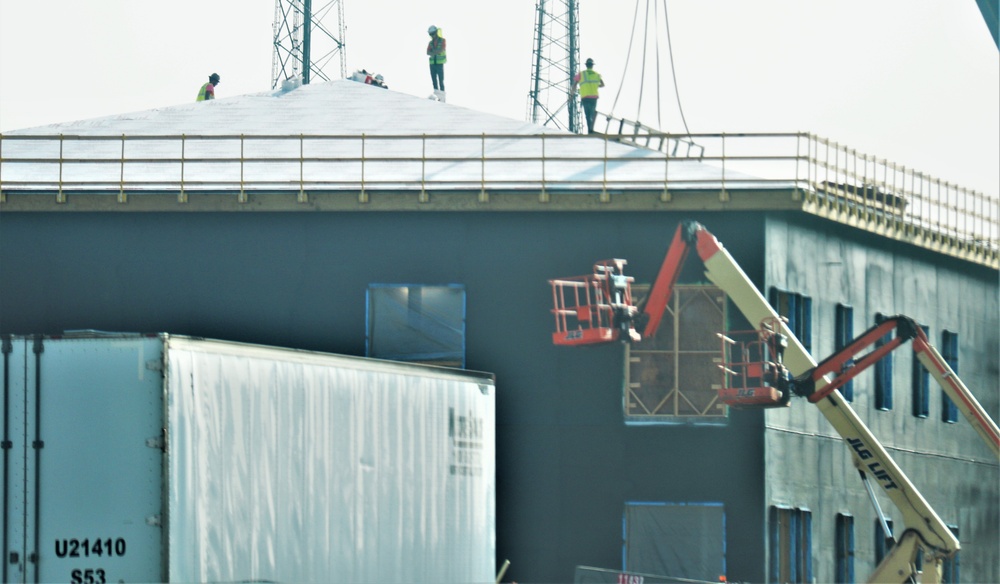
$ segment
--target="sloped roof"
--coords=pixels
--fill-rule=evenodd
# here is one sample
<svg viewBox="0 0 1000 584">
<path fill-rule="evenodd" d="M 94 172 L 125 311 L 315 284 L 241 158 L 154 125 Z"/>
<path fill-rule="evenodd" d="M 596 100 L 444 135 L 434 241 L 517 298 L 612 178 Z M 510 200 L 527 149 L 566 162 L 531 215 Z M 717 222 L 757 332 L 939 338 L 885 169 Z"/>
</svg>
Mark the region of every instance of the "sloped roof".
<svg viewBox="0 0 1000 584">
<path fill-rule="evenodd" d="M 662 189 L 666 178 L 696 187 L 719 189 L 721 169 L 692 159 L 668 159 L 662 152 L 565 132 L 347 80 L 341 80 L 273 91 L 20 130 L 3 134 L 0 182 L 7 192 L 127 190 L 132 193 L 147 191 L 304 190 L 323 191 L 379 189 L 407 190 L 530 189 L 601 190 L 612 184 L 617 189 Z M 741 178 L 739 174 L 726 170 L 727 181 Z"/>
<path fill-rule="evenodd" d="M 330 82 L 304 85 L 289 91 L 276 90 L 77 121 L 67 122 L 8 132 L 4 136 L 56 134 L 77 135 L 240 135 L 297 135 L 426 134 L 535 134 L 551 130 L 522 122 L 347 80 L 336 80 Z"/>
</svg>

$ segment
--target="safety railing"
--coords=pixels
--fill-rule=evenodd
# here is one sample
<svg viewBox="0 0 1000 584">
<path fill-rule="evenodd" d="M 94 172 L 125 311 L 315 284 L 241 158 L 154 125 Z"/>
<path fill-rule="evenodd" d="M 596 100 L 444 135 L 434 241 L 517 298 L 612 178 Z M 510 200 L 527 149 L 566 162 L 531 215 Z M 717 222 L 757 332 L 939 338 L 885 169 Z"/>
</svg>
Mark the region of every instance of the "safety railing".
<svg viewBox="0 0 1000 584">
<path fill-rule="evenodd" d="M 661 203 L 671 203 L 674 190 L 706 190 L 716 193 L 723 206 L 736 191 L 752 196 L 764 190 L 790 190 L 806 210 L 870 230 L 916 240 L 929 247 L 946 246 L 968 255 L 984 255 L 989 266 L 1000 262 L 1000 198 L 976 192 L 810 134 L 800 133 L 684 134 L 651 134 L 651 139 L 668 144 L 698 144 L 699 156 L 634 148 L 605 137 L 583 137 L 573 134 L 402 135 L 0 135 L 0 205 L 11 195 L 54 194 L 58 204 L 74 193 L 114 195 L 124 204 L 132 194 L 169 193 L 185 204 L 190 194 L 235 194 L 239 202 L 247 202 L 248 193 L 266 194 L 294 192 L 303 203 L 314 193 L 356 194 L 360 203 L 367 203 L 371 192 L 414 193 L 420 202 L 427 202 L 431 191 L 474 192 L 486 203 L 493 192 L 536 193 L 540 203 L 548 202 L 550 193 L 599 193 L 601 202 L 608 203 L 619 193 L 658 192 Z"/>
</svg>

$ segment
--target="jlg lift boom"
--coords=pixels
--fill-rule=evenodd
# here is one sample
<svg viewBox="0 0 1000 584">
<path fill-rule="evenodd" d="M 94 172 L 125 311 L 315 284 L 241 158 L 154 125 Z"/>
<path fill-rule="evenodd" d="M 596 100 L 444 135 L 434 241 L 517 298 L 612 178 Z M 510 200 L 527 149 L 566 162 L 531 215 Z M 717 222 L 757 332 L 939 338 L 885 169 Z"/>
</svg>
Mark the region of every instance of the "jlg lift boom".
<svg viewBox="0 0 1000 584">
<path fill-rule="evenodd" d="M 942 561 L 958 552 L 959 542 L 839 392 L 841 386 L 911 338 L 916 355 L 995 453 L 1000 457 L 1000 432 L 986 412 L 928 341 L 922 330 L 908 317 L 893 317 L 865 332 L 843 349 L 818 365 L 716 238 L 697 222 L 684 222 L 678 228 L 652 288 L 641 310 L 632 302 L 631 279 L 622 272 L 627 261 L 619 259 L 597 262 L 591 275 L 551 280 L 555 321 L 554 344 L 579 345 L 617 341 L 631 342 L 656 333 L 685 258 L 693 248 L 704 264 L 705 276 L 726 293 L 748 321 L 758 327 L 749 341 L 739 341 L 722 334 L 724 356 L 721 400 L 734 407 L 785 406 L 793 393 L 810 399 L 842 437 L 866 486 L 871 475 L 902 514 L 904 526 L 896 544 L 869 578 L 873 582 L 908 582 L 915 576 L 917 551 L 924 550 L 923 582 L 940 582 Z M 864 350 L 895 330 L 895 337 L 862 356 Z"/>
</svg>

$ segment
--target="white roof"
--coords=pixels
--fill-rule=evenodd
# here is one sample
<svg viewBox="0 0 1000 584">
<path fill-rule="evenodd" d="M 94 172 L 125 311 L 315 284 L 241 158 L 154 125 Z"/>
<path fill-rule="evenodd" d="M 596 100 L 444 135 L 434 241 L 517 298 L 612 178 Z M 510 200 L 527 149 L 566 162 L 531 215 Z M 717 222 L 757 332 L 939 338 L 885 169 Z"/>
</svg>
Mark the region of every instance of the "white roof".
<svg viewBox="0 0 1000 584">
<path fill-rule="evenodd" d="M 490 189 L 662 189 L 667 177 L 672 187 L 719 188 L 723 174 L 718 167 L 692 159 L 667 158 L 663 153 L 590 136 L 578 135 L 347 80 L 302 86 L 289 91 L 272 91 L 14 131 L 3 134 L 0 185 L 5 191 L 101 190 L 157 191 L 292 190 L 425 189 L 445 190 Z M 726 188 L 758 187 L 762 184 L 727 182 Z M 726 180 L 754 179 L 726 170 Z"/>
</svg>

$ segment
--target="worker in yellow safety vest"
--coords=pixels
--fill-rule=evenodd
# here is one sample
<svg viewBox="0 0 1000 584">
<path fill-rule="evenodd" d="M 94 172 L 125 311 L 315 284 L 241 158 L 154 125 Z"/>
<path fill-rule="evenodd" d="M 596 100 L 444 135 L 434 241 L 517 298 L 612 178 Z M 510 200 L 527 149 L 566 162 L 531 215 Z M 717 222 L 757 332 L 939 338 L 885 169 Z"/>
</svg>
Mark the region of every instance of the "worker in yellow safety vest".
<svg viewBox="0 0 1000 584">
<path fill-rule="evenodd" d="M 430 72 L 435 93 L 439 98 L 443 97 L 445 89 L 444 78 L 444 65 L 447 61 L 446 52 L 446 42 L 441 29 L 433 25 L 429 27 L 428 32 L 431 38 L 427 46 L 427 53 L 429 60 L 430 68 Z"/>
<path fill-rule="evenodd" d="M 196 101 L 201 102 L 199 101 L 211 100 L 215 99 L 215 94 L 214 92 L 215 86 L 219 84 L 221 80 L 219 74 L 214 73 L 209 76 L 209 81 L 200 88 Z"/>
<path fill-rule="evenodd" d="M 579 87 L 579 93 L 582 105 L 584 110 L 589 134 L 594 134 L 594 124 L 596 120 L 597 110 L 597 103 L 599 94 L 598 89 L 605 86 L 600 74 L 593 70 L 594 62 L 592 58 L 588 58 L 585 63 L 586 65 L 586 70 L 582 71 L 575 76 L 573 80 L 573 87 L 574 93 Z"/>
</svg>

